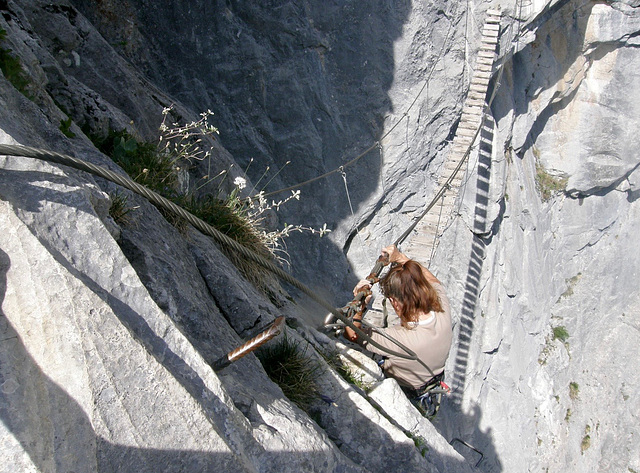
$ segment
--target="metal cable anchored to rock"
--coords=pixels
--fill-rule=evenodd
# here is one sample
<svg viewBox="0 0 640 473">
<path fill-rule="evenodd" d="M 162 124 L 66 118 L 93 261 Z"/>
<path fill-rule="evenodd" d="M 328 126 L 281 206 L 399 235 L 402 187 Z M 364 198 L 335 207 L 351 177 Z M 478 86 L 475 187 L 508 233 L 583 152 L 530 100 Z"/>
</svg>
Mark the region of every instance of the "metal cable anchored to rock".
<svg viewBox="0 0 640 473">
<path fill-rule="evenodd" d="M 213 370 L 217 372 L 228 366 L 233 362 L 243 357 L 266 343 L 281 333 L 285 319 L 283 316 L 279 316 L 270 327 L 259 334 L 212 363 Z"/>
<path fill-rule="evenodd" d="M 212 237 L 220 244 L 231 248 L 242 256 L 266 269 L 298 289 L 311 298 L 345 324 L 352 328 L 359 336 L 366 340 L 372 345 L 398 357 L 413 360 L 417 359 L 417 354 L 399 345 L 406 353 L 395 352 L 387 349 L 373 340 L 364 332 L 360 328 L 356 327 L 346 315 L 346 309 L 337 309 L 301 282 L 289 274 L 273 262 L 247 248 L 176 204 L 127 177 L 100 166 L 60 153 L 19 145 L 0 144 L 0 155 L 29 157 L 74 168 L 101 177 L 143 196 L 153 204 L 174 213 L 185 220 L 203 233 Z"/>
</svg>

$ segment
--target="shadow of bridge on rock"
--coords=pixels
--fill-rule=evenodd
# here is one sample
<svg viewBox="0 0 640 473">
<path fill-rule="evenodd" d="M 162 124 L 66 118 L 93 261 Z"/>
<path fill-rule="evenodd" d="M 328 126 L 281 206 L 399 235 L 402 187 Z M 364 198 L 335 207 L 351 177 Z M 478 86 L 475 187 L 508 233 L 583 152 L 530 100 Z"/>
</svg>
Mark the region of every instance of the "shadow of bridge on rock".
<svg viewBox="0 0 640 473">
<path fill-rule="evenodd" d="M 486 114 L 481 127 L 478 159 L 476 193 L 471 249 L 461 308 L 456 351 L 453 371 L 452 384 L 455 388 L 451 397 L 451 404 L 460 410 L 465 387 L 469 360 L 469 354 L 473 338 L 477 304 L 480 290 L 480 281 L 485 255 L 487 230 L 487 210 L 489 199 L 489 187 L 490 183 L 493 131 L 494 123 L 492 117 Z"/>
<path fill-rule="evenodd" d="M 467 399 L 471 408 L 463 410 L 464 395 L 468 382 L 467 378 L 474 335 L 477 337 L 476 319 L 481 286 L 480 285 L 487 244 L 496 229 L 488 226 L 488 211 L 494 131 L 495 122 L 491 114 L 486 114 L 483 120 L 479 137 L 479 142 L 475 205 L 472 229 L 471 247 L 458 324 L 453 368 L 449 378 L 453 393 L 444 401 L 441 411 L 433 422 L 439 432 L 452 443 L 456 449 L 472 463 L 477 464 L 480 471 L 501 472 L 502 468 L 489 428 L 486 432 L 480 431 L 481 411 L 479 404 Z M 460 438 L 461 433 L 470 433 L 469 438 Z"/>
</svg>

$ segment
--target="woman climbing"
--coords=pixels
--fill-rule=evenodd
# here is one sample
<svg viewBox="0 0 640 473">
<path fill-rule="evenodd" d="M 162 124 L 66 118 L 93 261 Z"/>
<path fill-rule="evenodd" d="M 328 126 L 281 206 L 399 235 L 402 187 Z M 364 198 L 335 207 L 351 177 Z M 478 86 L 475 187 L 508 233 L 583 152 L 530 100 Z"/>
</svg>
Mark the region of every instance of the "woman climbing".
<svg viewBox="0 0 640 473">
<path fill-rule="evenodd" d="M 391 355 L 364 341 L 359 341 L 356 333 L 348 327 L 345 328 L 345 337 L 351 341 L 357 342 L 371 352 L 386 356 L 382 367 L 386 376 L 395 378 L 412 401 L 420 397 L 428 387 L 440 381 L 449 352 L 452 340 L 452 329 L 449 300 L 441 283 L 428 269 L 401 253 L 394 245 L 382 249 L 382 254 L 391 264 L 391 268 L 379 282 L 383 295 L 388 298 L 400 319 L 400 324 L 381 330 L 382 334 L 367 328 L 363 329 L 375 342 L 393 351 L 398 351 L 398 345 L 385 336 L 389 336 L 414 352 L 419 360 L 411 360 Z M 370 282 L 362 279 L 354 289 L 354 296 L 361 291 L 370 289 Z M 354 325 L 361 327 L 361 319 L 353 318 Z"/>
</svg>

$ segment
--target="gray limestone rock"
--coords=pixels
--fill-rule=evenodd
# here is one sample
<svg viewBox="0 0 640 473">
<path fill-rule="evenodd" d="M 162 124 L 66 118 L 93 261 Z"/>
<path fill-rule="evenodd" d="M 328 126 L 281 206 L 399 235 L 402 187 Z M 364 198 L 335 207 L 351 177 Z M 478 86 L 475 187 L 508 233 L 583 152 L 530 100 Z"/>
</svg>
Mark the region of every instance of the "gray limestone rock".
<svg viewBox="0 0 640 473">
<path fill-rule="evenodd" d="M 126 192 L 136 210 L 130 225 L 117 225 L 107 213 L 114 185 L 72 170 L 19 158 L 0 158 L 0 426 L 1 471 L 470 471 L 477 462 L 480 471 L 640 471 L 637 423 L 639 298 L 637 285 L 638 251 L 637 66 L 638 2 L 563 1 L 489 3 L 503 11 L 495 98 L 491 108 L 492 147 L 487 155 L 473 151 L 455 217 L 443 231 L 430 267 L 445 284 L 454 309 L 455 341 L 446 370 L 453 391 L 432 425 L 417 417 L 391 380 L 383 381 L 366 357 L 312 330 L 326 314 L 275 289 L 270 301 L 244 280 L 211 240 L 190 230 L 180 234 L 150 204 Z M 274 214 L 283 223 L 332 228 L 327 239 L 294 234 L 287 246 L 294 274 L 339 305 L 349 300 L 352 284 L 368 272 L 380 248 L 394 240 L 430 199 L 444 167 L 476 59 L 486 2 L 323 2 L 259 4 L 248 2 L 149 2 L 0 0 L 0 27 L 8 33 L 0 46 L 19 58 L 29 80 L 24 96 L 0 75 L 0 142 L 37 146 L 70 154 L 118 171 L 117 166 L 94 148 L 87 135 L 125 128 L 144 139 L 155 141 L 163 107 L 175 104 L 174 118 L 189 121 L 211 108 L 221 137 L 211 142 L 214 158 L 183 175 L 183 187 L 234 166 L 231 177 L 240 176 L 254 157 L 247 177 L 262 186 L 268 191 L 296 184 L 330 171 L 330 176 L 302 187 L 302 198 Z M 300 325 L 287 333 L 323 350 L 330 346 L 357 363 L 376 388 L 367 396 L 328 368 L 319 380 L 323 393 L 338 406 L 318 399 L 314 420 L 284 397 L 252 354 L 217 374 L 208 365 L 282 313 Z M 423 458 L 406 432 L 423 437 L 429 450 Z M 218 192 L 216 183 L 199 192 Z"/>
</svg>

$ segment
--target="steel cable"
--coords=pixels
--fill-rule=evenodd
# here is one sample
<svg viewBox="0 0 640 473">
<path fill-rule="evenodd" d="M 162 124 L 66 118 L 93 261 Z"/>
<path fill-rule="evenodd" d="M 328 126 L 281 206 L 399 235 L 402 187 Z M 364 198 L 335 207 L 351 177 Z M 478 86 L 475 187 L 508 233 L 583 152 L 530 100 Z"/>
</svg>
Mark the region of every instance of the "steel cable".
<svg viewBox="0 0 640 473">
<path fill-rule="evenodd" d="M 360 336 L 374 346 L 392 355 L 406 359 L 417 360 L 417 355 L 407 348 L 399 345 L 407 354 L 394 352 L 378 344 L 359 328 L 354 325 L 342 312 L 334 307 L 304 284 L 295 278 L 271 261 L 247 248 L 176 204 L 125 176 L 102 167 L 65 154 L 19 145 L 0 144 L 0 155 L 28 157 L 66 166 L 86 172 L 101 177 L 143 196 L 153 204 L 161 207 L 172 212 L 185 220 L 203 233 L 212 237 L 221 245 L 228 246 L 244 257 L 276 275 L 284 281 L 300 290 L 351 328 Z"/>
</svg>

